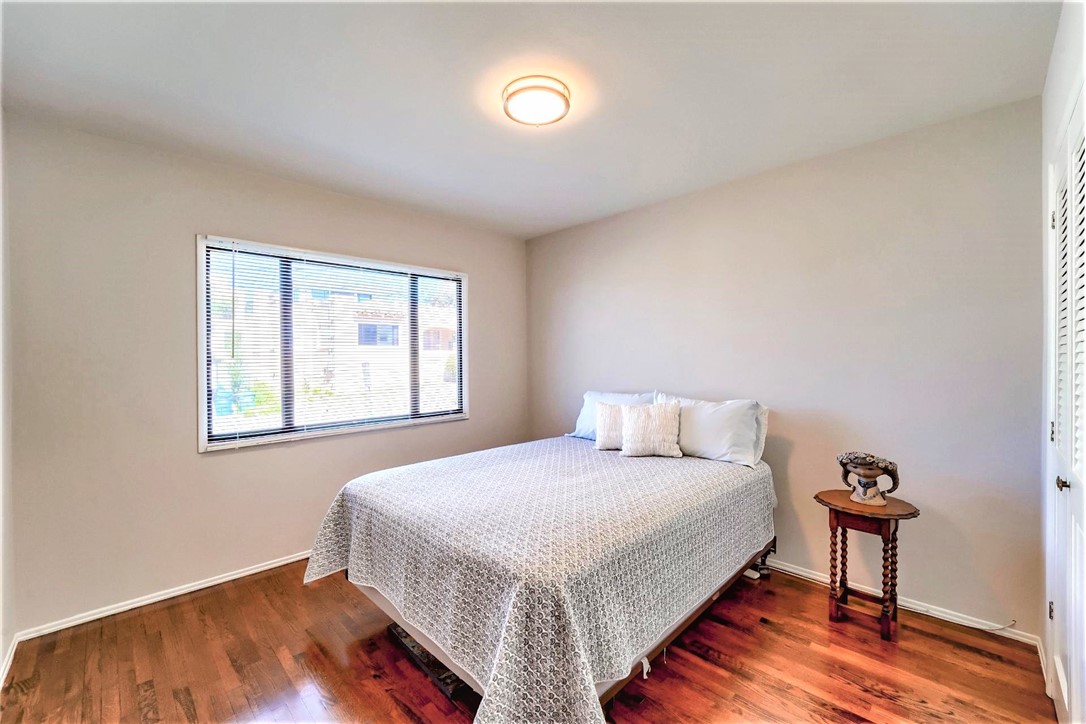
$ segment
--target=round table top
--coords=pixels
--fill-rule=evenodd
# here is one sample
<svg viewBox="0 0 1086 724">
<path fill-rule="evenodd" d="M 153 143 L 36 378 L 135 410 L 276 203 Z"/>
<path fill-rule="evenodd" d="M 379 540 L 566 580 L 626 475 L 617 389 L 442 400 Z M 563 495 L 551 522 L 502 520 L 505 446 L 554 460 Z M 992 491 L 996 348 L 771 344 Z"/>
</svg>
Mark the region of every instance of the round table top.
<svg viewBox="0 0 1086 724">
<path fill-rule="evenodd" d="M 814 496 L 814 500 L 827 507 L 841 511 L 873 518 L 884 519 L 905 519 L 914 518 L 919 515 L 919 510 L 911 504 L 901 499 L 886 495 L 886 506 L 867 505 L 850 500 L 852 490 L 843 488 L 821 491 Z"/>
</svg>

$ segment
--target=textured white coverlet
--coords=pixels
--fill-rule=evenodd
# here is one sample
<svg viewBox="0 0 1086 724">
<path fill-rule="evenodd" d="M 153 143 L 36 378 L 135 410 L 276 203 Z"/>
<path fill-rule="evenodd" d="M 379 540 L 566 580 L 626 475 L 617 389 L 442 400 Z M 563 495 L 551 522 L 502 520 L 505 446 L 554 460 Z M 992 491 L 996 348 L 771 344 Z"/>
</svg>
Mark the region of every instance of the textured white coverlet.
<svg viewBox="0 0 1086 724">
<path fill-rule="evenodd" d="M 624 678 L 639 654 L 772 539 L 775 498 L 771 473 L 764 461 L 753 468 L 697 458 L 630 458 L 594 449 L 592 441 L 563 436 L 375 472 L 350 481 L 338 494 L 320 528 L 305 576 L 306 583 L 346 568 L 350 582 L 376 587 L 397 609 L 486 687 L 478 722 L 569 722 L 604 721 L 593 682 Z"/>
</svg>

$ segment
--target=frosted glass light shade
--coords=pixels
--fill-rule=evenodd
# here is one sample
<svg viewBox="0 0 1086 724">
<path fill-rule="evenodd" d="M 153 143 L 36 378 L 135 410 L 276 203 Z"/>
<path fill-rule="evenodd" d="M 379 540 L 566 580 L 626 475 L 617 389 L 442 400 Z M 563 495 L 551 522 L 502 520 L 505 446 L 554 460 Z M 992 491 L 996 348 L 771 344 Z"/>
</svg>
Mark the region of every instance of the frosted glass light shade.
<svg viewBox="0 0 1086 724">
<path fill-rule="evenodd" d="M 554 123 L 565 117 L 570 108 L 570 93 L 568 87 L 557 79 L 547 76 L 527 76 L 515 80 L 506 86 L 502 94 L 504 111 L 509 118 L 519 123 L 538 126 Z"/>
</svg>

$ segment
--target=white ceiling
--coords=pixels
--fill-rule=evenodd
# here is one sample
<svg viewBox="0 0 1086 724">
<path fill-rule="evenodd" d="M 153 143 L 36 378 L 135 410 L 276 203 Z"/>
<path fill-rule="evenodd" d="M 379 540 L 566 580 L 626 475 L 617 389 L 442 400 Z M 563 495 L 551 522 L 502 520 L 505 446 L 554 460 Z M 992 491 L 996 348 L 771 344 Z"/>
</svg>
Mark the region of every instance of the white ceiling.
<svg viewBox="0 0 1086 724">
<path fill-rule="evenodd" d="M 51 116 L 92 131 L 230 161 L 356 194 L 402 201 L 455 215 L 526 238 L 788 163 L 1041 93 L 1060 6 L 1047 4 L 562 4 L 186 5 L 4 4 L 3 101 L 7 108 Z M 501 112 L 500 93 L 506 81 L 534 72 L 556 75 L 571 87 L 573 109 L 562 123 L 538 129 L 513 124 Z"/>
</svg>

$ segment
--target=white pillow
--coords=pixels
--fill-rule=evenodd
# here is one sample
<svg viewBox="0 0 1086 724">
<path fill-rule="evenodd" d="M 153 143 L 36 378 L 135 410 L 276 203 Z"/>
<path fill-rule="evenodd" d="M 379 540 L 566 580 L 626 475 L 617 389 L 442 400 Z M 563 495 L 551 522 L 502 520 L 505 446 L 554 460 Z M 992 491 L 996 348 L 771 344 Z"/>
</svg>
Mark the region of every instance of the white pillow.
<svg viewBox="0 0 1086 724">
<path fill-rule="evenodd" d="M 568 436 L 596 440 L 596 403 L 601 401 L 609 404 L 622 405 L 644 404 L 653 402 L 654 392 L 636 394 L 589 391 L 584 394 L 584 402 L 576 423 L 575 430 Z"/>
<path fill-rule="evenodd" d="M 682 453 L 678 443 L 680 419 L 680 406 L 678 402 L 663 402 L 654 404 L 622 406 L 622 448 L 620 454 L 624 456 L 652 456 L 681 457 Z"/>
<path fill-rule="evenodd" d="M 623 445 L 623 419 L 622 406 L 609 404 L 604 402 L 596 402 L 596 441 L 595 448 L 599 450 L 620 450 Z"/>
<path fill-rule="evenodd" d="M 753 400 L 736 400 L 721 402 L 714 402 L 678 397 L 657 392 L 656 402 L 677 402 L 681 405 L 679 445 L 684 455 L 731 462 L 753 467 L 760 461 L 764 448 L 767 430 L 768 408 Z"/>
</svg>

